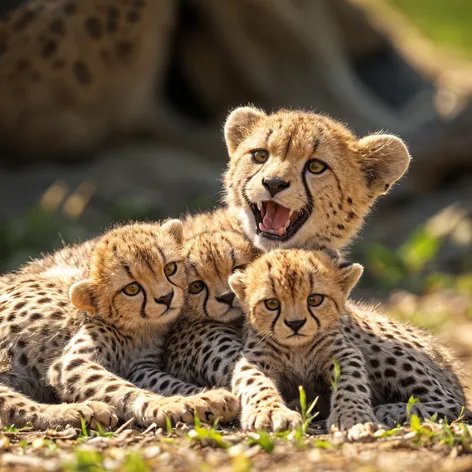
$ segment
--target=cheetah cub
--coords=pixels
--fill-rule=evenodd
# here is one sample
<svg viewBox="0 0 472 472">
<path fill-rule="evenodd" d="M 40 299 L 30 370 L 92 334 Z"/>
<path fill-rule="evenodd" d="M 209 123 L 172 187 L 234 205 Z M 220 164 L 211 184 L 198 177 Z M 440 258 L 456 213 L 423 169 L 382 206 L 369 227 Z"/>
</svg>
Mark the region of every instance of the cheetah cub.
<svg viewBox="0 0 472 472">
<path fill-rule="evenodd" d="M 286 407 L 286 402 L 292 400 L 298 385 L 303 385 L 310 395 L 330 392 L 328 426 L 348 430 L 357 424 L 382 422 L 390 426 L 406 421 L 406 403 L 412 394 L 421 401 L 413 406 L 413 412 L 424 418 L 435 414 L 448 419 L 456 419 L 465 403 L 463 390 L 453 368 L 455 362 L 447 350 L 439 346 L 436 339 L 422 331 L 389 319 L 365 307 L 346 300 L 364 270 L 359 264 L 341 263 L 323 251 L 276 250 L 255 261 L 243 272 L 238 272 L 230 277 L 230 284 L 242 302 L 248 315 L 248 336 L 242 357 L 236 365 L 232 383 L 234 392 L 241 400 L 243 428 L 247 430 L 271 429 L 280 430 L 297 426 L 301 421 L 300 414 Z M 335 358 L 340 368 L 340 376 L 334 379 Z"/>
<path fill-rule="evenodd" d="M 183 303 L 187 277 L 182 250 L 182 224 L 177 220 L 171 220 L 165 224 L 135 224 L 115 229 L 86 244 L 92 247 L 87 267 L 55 267 L 36 274 L 20 275 L 9 288 L 0 292 L 2 322 L 0 326 L 0 346 L 4 349 L 5 365 L 0 377 L 2 400 L 0 415 L 2 424 L 22 425 L 29 421 L 38 429 L 69 423 L 78 424 L 81 415 L 108 425 L 134 417 L 142 427 L 155 423 L 163 427 L 166 415 L 173 421 L 193 422 L 194 411 L 206 422 L 220 416 L 225 420 L 232 419 L 238 410 L 238 404 L 229 393 L 215 391 L 189 397 L 182 396 L 166 398 L 156 394 L 187 393 L 195 391 L 196 387 L 179 381 L 160 370 L 160 352 L 171 322 L 177 318 Z M 44 405 L 38 402 L 52 403 L 57 396 L 64 402 L 89 402 L 84 405 L 92 410 L 83 412 L 83 405 Z"/>
<path fill-rule="evenodd" d="M 243 345 L 243 332 L 242 328 L 243 314 L 241 304 L 229 286 L 228 277 L 237 270 L 241 270 L 260 254 L 241 233 L 227 232 L 203 232 L 188 240 L 185 245 L 189 276 L 189 283 L 186 295 L 186 301 L 182 318 L 169 337 L 166 348 L 167 371 L 188 382 L 203 386 L 217 386 L 230 387 L 231 369 L 240 353 Z"/>
</svg>

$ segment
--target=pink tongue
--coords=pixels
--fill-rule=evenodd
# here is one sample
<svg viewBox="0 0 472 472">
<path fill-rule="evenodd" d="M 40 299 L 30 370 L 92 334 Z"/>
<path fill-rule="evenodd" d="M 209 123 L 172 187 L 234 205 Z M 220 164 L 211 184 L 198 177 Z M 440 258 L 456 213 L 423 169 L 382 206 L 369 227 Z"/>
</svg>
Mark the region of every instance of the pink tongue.
<svg viewBox="0 0 472 472">
<path fill-rule="evenodd" d="M 263 220 L 262 224 L 260 224 L 260 229 L 263 231 L 271 231 L 282 234 L 286 231 L 282 231 L 288 219 L 290 214 L 290 210 L 272 201 L 266 201 L 266 211 Z"/>
</svg>

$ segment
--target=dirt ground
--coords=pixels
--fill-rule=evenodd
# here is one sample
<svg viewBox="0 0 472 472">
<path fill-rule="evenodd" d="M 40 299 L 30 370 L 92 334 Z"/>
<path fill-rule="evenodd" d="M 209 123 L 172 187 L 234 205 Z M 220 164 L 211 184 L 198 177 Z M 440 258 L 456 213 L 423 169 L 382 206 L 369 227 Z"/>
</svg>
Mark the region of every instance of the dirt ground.
<svg viewBox="0 0 472 472">
<path fill-rule="evenodd" d="M 5 471 L 45 470 L 92 471 L 112 470 L 125 471 L 208 471 L 213 470 L 234 472 L 275 470 L 300 471 L 318 470 L 323 471 L 426 471 L 461 471 L 472 470 L 471 440 L 454 434 L 454 441 L 442 436 L 435 439 L 427 439 L 425 435 L 407 428 L 402 429 L 392 436 L 384 438 L 371 438 L 358 442 L 349 442 L 344 436 L 310 435 L 299 441 L 292 439 L 276 439 L 273 444 L 257 444 L 257 434 L 248 436 L 235 432 L 221 432 L 222 440 L 208 442 L 191 439 L 191 430 L 177 429 L 170 435 L 161 431 L 139 432 L 133 429 L 123 429 L 112 437 L 80 437 L 78 431 L 71 428 L 61 432 L 41 434 L 28 432 L 5 433 L 0 444 L 3 448 L 0 470 Z M 441 430 L 440 425 L 430 429 Z"/>
</svg>

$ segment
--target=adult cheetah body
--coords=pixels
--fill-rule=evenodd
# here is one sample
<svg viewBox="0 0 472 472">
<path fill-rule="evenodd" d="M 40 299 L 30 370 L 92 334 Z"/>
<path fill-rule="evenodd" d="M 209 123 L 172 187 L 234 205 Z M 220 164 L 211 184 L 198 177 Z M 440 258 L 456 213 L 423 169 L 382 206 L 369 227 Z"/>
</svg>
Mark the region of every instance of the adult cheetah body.
<svg viewBox="0 0 472 472">
<path fill-rule="evenodd" d="M 59 158 L 94 150 L 106 139 L 112 136 L 122 136 L 150 130 L 154 133 L 157 122 L 156 91 L 163 85 L 158 82 L 167 63 L 168 35 L 175 22 L 176 14 L 175 3 L 171 0 L 60 0 L 56 1 L 34 0 L 0 18 L 0 139 L 3 146 L 24 155 L 46 155 Z"/>
</svg>

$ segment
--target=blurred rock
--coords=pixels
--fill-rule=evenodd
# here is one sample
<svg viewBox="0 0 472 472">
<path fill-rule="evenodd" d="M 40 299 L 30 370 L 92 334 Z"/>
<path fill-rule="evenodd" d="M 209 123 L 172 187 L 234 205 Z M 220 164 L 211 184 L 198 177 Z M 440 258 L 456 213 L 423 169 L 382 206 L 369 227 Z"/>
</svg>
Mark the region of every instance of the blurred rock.
<svg viewBox="0 0 472 472">
<path fill-rule="evenodd" d="M 225 151 L 222 145 L 221 162 L 208 162 L 189 152 L 150 143 L 135 143 L 122 148 L 108 150 L 102 153 L 95 161 L 70 165 L 48 164 L 20 169 L 5 170 L 0 175 L 0 199 L 8 204 L 0 205 L 0 219 L 5 220 L 25 212 L 32 206 L 39 203 L 49 188 L 58 183 L 65 190 L 61 204 L 76 190 L 87 181 L 93 189 L 89 203 L 84 210 L 84 214 L 79 216 L 87 217 L 93 214 L 106 214 L 113 208 L 122 205 L 124 210 L 134 202 L 150 217 L 178 216 L 181 212 L 210 207 L 217 203 L 219 192 L 219 177 L 225 162 Z"/>
</svg>

